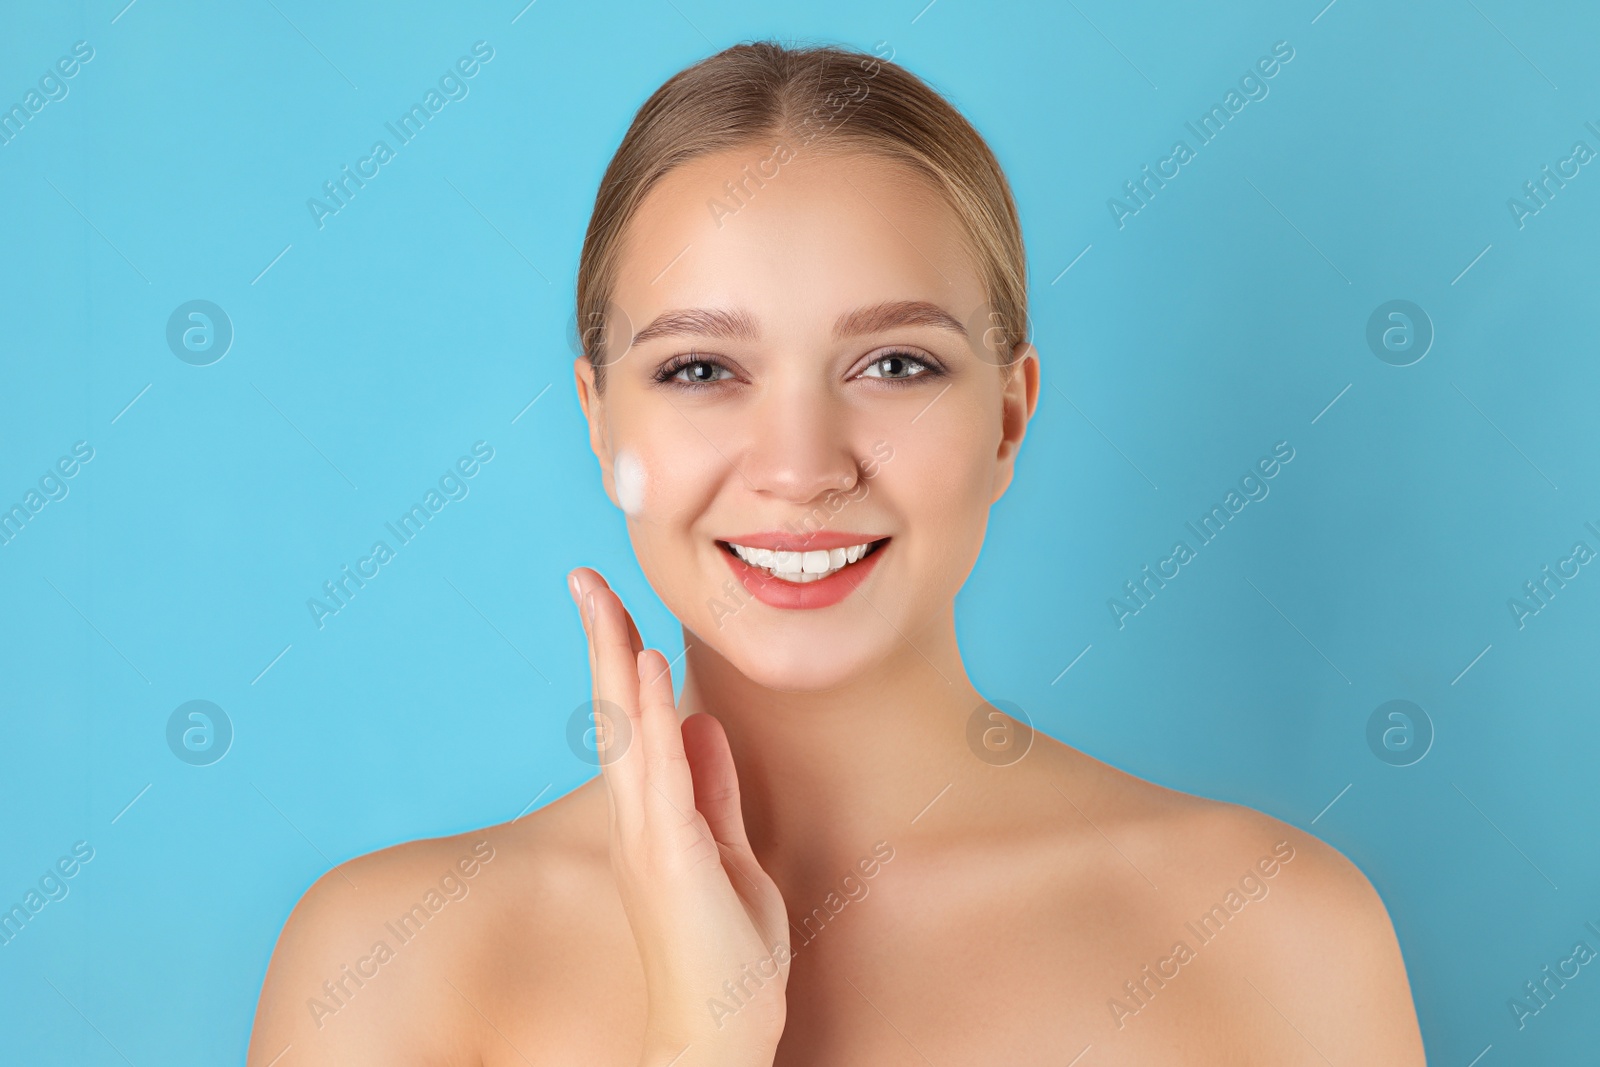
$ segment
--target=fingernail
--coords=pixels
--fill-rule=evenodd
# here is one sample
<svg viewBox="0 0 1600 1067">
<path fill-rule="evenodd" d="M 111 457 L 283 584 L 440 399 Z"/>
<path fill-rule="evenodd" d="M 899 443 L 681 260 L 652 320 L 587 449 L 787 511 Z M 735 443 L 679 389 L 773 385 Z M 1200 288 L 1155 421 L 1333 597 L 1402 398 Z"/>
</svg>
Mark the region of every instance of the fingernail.
<svg viewBox="0 0 1600 1067">
<path fill-rule="evenodd" d="M 584 609 L 586 617 L 591 624 L 594 620 L 595 600 L 593 591 L 585 595 L 584 602 Z"/>
</svg>

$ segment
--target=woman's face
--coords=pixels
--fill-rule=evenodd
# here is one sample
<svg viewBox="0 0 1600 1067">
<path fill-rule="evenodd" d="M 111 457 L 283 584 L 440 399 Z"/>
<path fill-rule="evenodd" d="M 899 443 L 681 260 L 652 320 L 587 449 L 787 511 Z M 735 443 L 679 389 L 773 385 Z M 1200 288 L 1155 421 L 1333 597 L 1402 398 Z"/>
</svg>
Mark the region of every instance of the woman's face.
<svg viewBox="0 0 1600 1067">
<path fill-rule="evenodd" d="M 624 511 L 640 567 L 667 607 L 691 632 L 759 685 L 787 691 L 834 689 L 892 656 L 912 656 L 943 623 L 980 550 L 989 506 L 1004 492 L 1037 390 L 1037 359 L 1027 345 L 1008 381 L 984 332 L 991 324 L 985 293 L 954 213 L 915 171 L 871 157 L 757 146 L 702 157 L 672 171 L 654 188 L 629 226 L 608 317 L 604 395 L 596 395 L 588 361 L 576 361 L 578 386 L 608 494 Z"/>
</svg>

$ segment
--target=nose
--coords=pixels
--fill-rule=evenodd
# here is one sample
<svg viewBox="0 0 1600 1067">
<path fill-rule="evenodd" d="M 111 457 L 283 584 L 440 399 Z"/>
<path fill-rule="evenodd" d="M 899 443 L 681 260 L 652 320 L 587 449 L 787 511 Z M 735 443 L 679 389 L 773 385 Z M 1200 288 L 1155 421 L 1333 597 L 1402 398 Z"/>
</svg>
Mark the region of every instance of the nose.
<svg viewBox="0 0 1600 1067">
<path fill-rule="evenodd" d="M 773 391 L 757 408 L 749 431 L 752 435 L 743 461 L 744 475 L 751 488 L 797 504 L 810 503 L 831 490 L 849 491 L 860 477 L 858 461 L 851 443 L 846 406 L 820 389 Z"/>
</svg>

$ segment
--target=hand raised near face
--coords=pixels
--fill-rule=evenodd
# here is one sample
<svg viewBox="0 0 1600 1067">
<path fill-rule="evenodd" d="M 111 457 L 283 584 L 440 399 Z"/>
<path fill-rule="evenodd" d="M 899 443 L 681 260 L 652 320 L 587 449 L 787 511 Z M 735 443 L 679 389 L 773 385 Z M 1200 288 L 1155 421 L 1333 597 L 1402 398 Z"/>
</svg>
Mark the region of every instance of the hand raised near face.
<svg viewBox="0 0 1600 1067">
<path fill-rule="evenodd" d="M 642 1065 L 770 1065 L 783 1030 L 789 954 L 786 911 L 779 890 L 754 857 L 742 820 L 737 775 L 721 723 L 703 712 L 678 723 L 669 664 L 658 650 L 645 650 L 637 628 L 621 601 L 596 571 L 578 567 L 568 578 L 587 633 L 599 757 L 609 803 L 610 858 L 614 876 L 644 967 L 649 1008 Z M 723 986 L 731 981 L 742 990 L 734 1002 Z"/>
</svg>

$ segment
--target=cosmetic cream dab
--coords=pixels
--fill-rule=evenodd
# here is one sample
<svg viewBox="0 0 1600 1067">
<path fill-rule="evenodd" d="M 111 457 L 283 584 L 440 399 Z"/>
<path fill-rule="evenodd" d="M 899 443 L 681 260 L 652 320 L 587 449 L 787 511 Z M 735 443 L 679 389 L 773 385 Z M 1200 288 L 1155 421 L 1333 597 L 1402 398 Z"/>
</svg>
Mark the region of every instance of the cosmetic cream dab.
<svg viewBox="0 0 1600 1067">
<path fill-rule="evenodd" d="M 617 452 L 614 460 L 613 473 L 615 488 L 619 504 L 626 515 L 637 518 L 643 510 L 646 492 L 646 473 L 643 464 L 633 452 L 625 448 Z"/>
</svg>

